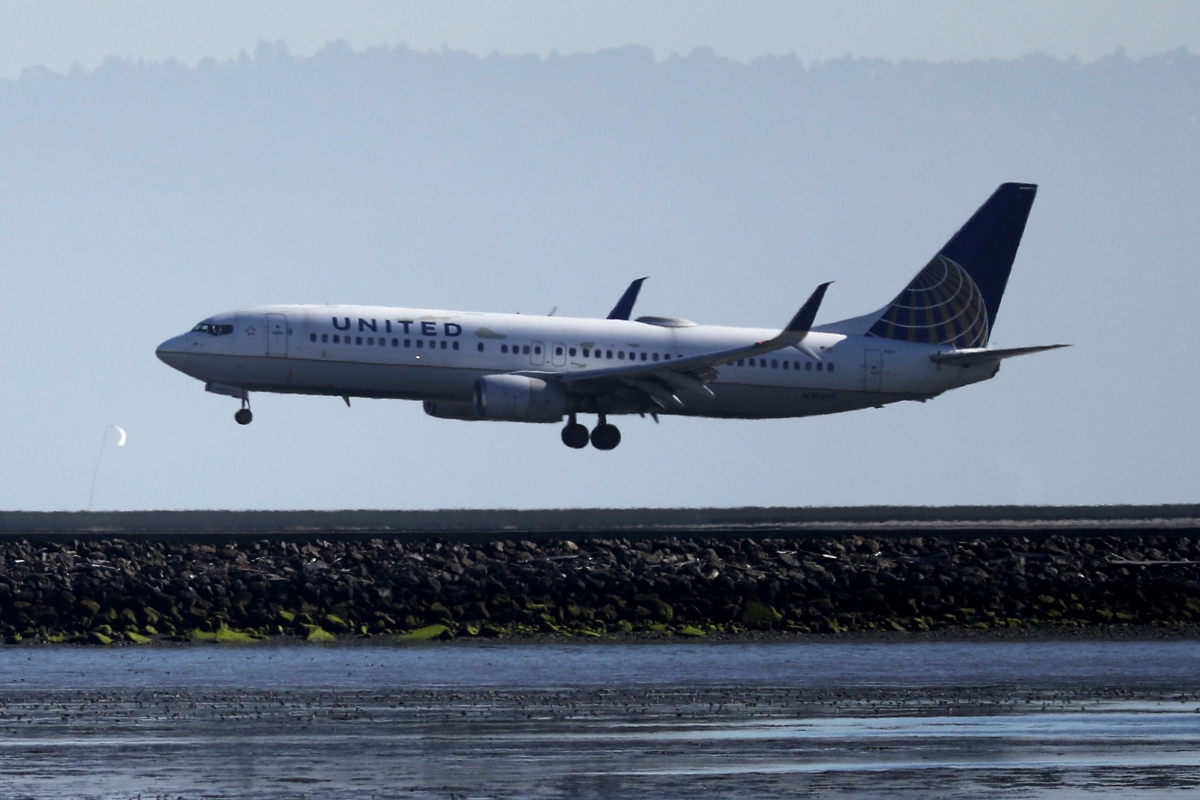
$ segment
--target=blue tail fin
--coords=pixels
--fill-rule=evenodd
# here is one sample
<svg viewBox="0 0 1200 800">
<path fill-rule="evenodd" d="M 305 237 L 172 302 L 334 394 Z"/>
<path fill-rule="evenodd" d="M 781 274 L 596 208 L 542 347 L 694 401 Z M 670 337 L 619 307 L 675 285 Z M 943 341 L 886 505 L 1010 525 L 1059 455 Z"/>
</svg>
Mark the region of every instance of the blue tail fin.
<svg viewBox="0 0 1200 800">
<path fill-rule="evenodd" d="M 897 297 L 870 329 L 868 335 L 898 340 L 939 344 L 952 344 L 959 348 L 982 347 L 987 344 L 1037 189 L 1033 184 L 1006 183 L 1002 185 Z"/>
</svg>

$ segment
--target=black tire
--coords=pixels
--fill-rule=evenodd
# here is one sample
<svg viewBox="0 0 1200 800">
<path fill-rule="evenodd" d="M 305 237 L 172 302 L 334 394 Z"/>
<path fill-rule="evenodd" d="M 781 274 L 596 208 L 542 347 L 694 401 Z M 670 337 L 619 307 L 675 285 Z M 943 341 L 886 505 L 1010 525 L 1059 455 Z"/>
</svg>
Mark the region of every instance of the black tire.
<svg viewBox="0 0 1200 800">
<path fill-rule="evenodd" d="M 252 412 L 247 408 L 239 409 L 235 414 L 235 421 L 240 425 L 246 425 L 250 424 L 253 418 Z"/>
<path fill-rule="evenodd" d="M 622 439 L 619 430 L 616 426 L 609 424 L 598 425 L 592 432 L 590 439 L 594 448 L 605 451 L 616 449 Z"/>
<path fill-rule="evenodd" d="M 565 445 L 574 449 L 580 449 L 586 447 L 589 441 L 589 433 L 586 427 L 577 423 L 565 426 L 562 431 L 562 440 Z"/>
</svg>

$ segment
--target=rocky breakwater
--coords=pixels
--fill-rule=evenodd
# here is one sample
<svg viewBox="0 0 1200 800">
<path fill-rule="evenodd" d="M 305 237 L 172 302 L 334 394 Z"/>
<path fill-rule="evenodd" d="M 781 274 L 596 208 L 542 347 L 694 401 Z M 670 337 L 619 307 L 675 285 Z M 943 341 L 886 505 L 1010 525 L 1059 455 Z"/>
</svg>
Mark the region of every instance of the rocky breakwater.
<svg viewBox="0 0 1200 800">
<path fill-rule="evenodd" d="M 319 641 L 344 636 L 394 636 L 407 639 L 547 635 L 585 636 L 747 634 L 756 631 L 807 633 L 1126 626 L 1189 626 L 1200 622 L 1200 542 L 1194 535 L 949 539 L 936 538 L 689 538 L 531 542 L 502 540 L 475 546 L 441 541 L 248 541 L 235 544 L 203 545 L 119 540 L 0 544 L 0 633 L 7 642 L 143 642 L 155 639 L 241 641 L 284 635 Z"/>
</svg>

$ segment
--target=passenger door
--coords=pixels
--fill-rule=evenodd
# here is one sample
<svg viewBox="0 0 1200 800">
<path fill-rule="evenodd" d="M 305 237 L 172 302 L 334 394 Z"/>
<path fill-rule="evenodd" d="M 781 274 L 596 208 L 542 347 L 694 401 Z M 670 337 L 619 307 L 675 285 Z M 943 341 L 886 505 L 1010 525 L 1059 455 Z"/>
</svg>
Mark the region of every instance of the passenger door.
<svg viewBox="0 0 1200 800">
<path fill-rule="evenodd" d="M 562 343 L 553 343 L 551 347 L 551 363 L 555 366 L 565 366 L 566 362 L 566 346 Z"/>
<path fill-rule="evenodd" d="M 536 341 L 531 343 L 532 347 L 530 355 L 532 365 L 542 365 L 545 360 L 545 349 L 544 342 Z"/>
<path fill-rule="evenodd" d="M 871 392 L 881 391 L 883 368 L 882 351 L 875 349 L 868 349 L 864 351 L 863 375 L 863 390 Z"/>
<path fill-rule="evenodd" d="M 266 355 L 272 357 L 286 357 L 288 353 L 288 344 L 289 334 L 287 316 L 280 314 L 267 314 L 267 344 Z"/>
</svg>

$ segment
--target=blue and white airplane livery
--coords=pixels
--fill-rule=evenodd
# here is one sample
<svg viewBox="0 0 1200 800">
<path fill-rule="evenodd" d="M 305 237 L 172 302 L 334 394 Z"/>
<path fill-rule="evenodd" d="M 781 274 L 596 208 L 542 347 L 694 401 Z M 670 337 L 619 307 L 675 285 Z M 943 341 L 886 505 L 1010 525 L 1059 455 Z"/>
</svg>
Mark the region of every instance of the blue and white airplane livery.
<svg viewBox="0 0 1200 800">
<path fill-rule="evenodd" d="M 995 377 L 1002 359 L 1066 346 L 1057 345 L 988 350 L 987 344 L 1036 192 L 1036 185 L 1010 183 L 1002 185 L 889 305 L 871 314 L 824 325 L 813 325 L 828 284 L 821 284 L 782 330 L 709 326 L 675 318 L 629 317 L 644 278 L 634 281 L 605 320 L 370 306 L 330 305 L 265 306 L 218 314 L 160 345 L 156 353 L 166 364 L 204 383 L 207 391 L 240 399 L 236 422 L 251 423 L 250 392 L 268 392 L 353 397 L 423 400 L 425 413 L 444 419 L 558 423 L 567 418 L 561 440 L 571 448 L 614 449 L 622 436 L 609 419 L 619 414 L 682 415 L 750 419 L 795 417 L 843 412 L 907 400 L 925 401 L 948 390 Z M 580 414 L 597 414 L 598 422 L 591 431 L 578 421 Z"/>
</svg>

